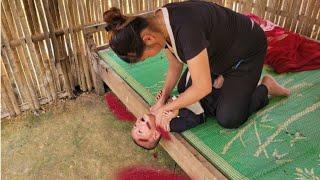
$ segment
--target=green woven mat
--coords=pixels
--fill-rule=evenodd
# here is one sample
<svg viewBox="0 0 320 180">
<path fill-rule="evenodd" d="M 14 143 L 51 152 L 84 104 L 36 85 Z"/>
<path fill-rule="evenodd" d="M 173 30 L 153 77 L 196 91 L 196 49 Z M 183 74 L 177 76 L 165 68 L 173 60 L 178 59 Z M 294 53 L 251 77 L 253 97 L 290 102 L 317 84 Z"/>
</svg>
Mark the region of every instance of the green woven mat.
<svg viewBox="0 0 320 180">
<path fill-rule="evenodd" d="M 236 130 L 229 130 L 221 128 L 217 123 L 214 118 L 209 118 L 207 122 L 183 133 L 184 138 L 188 141 L 211 162 L 226 175 L 232 179 L 320 179 L 320 70 L 311 71 L 296 73 L 290 73 L 279 75 L 274 74 L 270 69 L 264 68 L 263 73 L 271 74 L 283 85 L 291 89 L 292 95 L 288 98 L 272 98 L 268 106 L 251 116 L 245 124 Z M 134 65 L 127 64 L 122 61 L 110 50 L 99 51 L 100 56 L 134 89 L 150 104 L 154 104 L 154 97 L 157 92 L 163 85 L 167 64 L 163 51 L 155 57 Z"/>
</svg>

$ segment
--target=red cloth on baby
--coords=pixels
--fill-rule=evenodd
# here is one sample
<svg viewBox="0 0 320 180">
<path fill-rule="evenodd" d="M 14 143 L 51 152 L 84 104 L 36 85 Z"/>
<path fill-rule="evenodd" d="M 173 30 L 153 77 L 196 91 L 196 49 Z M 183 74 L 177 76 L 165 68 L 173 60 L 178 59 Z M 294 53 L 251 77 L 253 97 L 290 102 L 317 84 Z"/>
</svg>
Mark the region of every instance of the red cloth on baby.
<svg viewBox="0 0 320 180">
<path fill-rule="evenodd" d="M 267 37 L 268 43 L 268 47 L 267 54 L 265 60 L 265 64 L 267 64 L 274 68 L 275 71 L 279 73 L 287 72 L 291 71 L 292 72 L 317 69 L 320 68 L 320 43 L 310 40 L 295 33 L 288 31 L 283 28 L 276 25 L 269 21 L 264 20 L 257 16 L 252 14 L 249 14 L 250 19 L 254 21 L 262 27 Z"/>
</svg>

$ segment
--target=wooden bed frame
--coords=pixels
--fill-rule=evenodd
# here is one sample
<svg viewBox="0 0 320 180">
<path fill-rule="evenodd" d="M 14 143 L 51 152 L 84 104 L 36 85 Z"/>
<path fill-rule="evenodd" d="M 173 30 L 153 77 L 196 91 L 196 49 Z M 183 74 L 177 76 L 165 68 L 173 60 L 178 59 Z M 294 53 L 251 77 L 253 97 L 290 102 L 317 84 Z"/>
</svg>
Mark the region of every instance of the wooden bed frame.
<svg viewBox="0 0 320 180">
<path fill-rule="evenodd" d="M 98 46 L 94 43 L 93 34 L 97 32 L 103 31 L 106 24 L 102 22 L 102 24 L 88 26 L 84 28 L 84 32 L 86 43 L 87 54 L 91 62 L 92 72 L 92 76 L 94 83 L 96 93 L 101 95 L 104 94 L 103 82 L 105 82 L 113 92 L 126 106 L 136 117 L 142 116 L 144 114 L 149 112 L 149 106 L 138 93 L 130 87 L 108 64 L 99 57 L 98 52 L 99 51 L 110 47 L 107 45 Z M 180 135 L 176 133 L 171 133 L 171 141 L 161 140 L 160 144 L 168 153 L 187 174 L 192 179 L 202 180 L 227 179 L 223 174 Z"/>
</svg>

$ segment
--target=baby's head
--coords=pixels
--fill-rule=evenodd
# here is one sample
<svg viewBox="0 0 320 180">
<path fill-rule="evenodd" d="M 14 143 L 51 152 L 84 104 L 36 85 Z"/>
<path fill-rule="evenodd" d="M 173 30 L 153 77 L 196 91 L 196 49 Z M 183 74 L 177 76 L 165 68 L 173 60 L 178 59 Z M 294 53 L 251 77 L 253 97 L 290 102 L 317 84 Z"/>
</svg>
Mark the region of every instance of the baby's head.
<svg viewBox="0 0 320 180">
<path fill-rule="evenodd" d="M 134 142 L 139 146 L 145 149 L 150 150 L 155 148 L 158 144 L 161 138 L 161 136 L 160 132 L 156 130 L 155 116 L 151 114 L 146 114 L 142 117 L 137 119 L 132 129 L 131 134 L 132 137 Z"/>
</svg>

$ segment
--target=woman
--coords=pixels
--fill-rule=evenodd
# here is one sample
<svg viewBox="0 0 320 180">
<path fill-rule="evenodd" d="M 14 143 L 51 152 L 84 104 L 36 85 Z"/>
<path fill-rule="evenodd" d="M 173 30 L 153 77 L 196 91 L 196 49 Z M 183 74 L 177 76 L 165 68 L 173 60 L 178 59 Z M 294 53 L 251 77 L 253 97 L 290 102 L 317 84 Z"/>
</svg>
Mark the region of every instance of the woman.
<svg viewBox="0 0 320 180">
<path fill-rule="evenodd" d="M 110 40 L 110 46 L 118 56 L 128 63 L 135 63 L 155 55 L 165 48 L 169 63 L 166 79 L 161 96 L 155 105 L 151 107 L 151 111 L 156 115 L 157 124 L 161 125 L 163 112 L 180 109 L 198 101 L 207 95 L 212 91 L 212 75 L 223 76 L 224 80 L 216 110 L 216 117 L 220 125 L 226 128 L 236 128 L 247 120 L 251 109 L 258 110 L 268 103 L 268 94 L 275 95 L 289 95 L 289 90 L 284 88 L 275 82 L 273 78 L 268 77 L 269 86 L 261 85 L 257 86 L 261 73 L 267 46 L 265 35 L 261 28 L 247 17 L 213 3 L 198 1 L 188 1 L 186 2 L 168 4 L 157 10 L 153 16 L 145 17 L 127 17 L 122 15 L 118 9 L 112 8 L 104 13 L 104 19 L 107 24 L 106 31 L 112 31 L 112 36 Z M 183 63 L 187 64 L 191 77 L 192 85 L 187 89 L 175 100 L 167 104 L 165 102 L 181 75 Z"/>
</svg>

